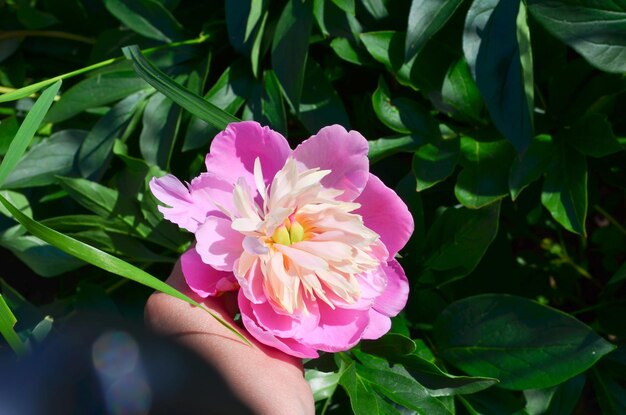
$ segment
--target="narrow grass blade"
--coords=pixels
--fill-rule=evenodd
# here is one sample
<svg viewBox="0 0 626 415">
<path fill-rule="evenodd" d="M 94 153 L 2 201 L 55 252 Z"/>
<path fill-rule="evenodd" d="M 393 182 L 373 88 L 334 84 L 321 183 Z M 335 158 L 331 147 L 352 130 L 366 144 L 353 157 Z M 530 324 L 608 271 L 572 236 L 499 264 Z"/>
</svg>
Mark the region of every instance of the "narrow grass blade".
<svg viewBox="0 0 626 415">
<path fill-rule="evenodd" d="M 23 214 L 2 196 L 0 196 L 0 201 L 13 216 L 19 222 L 32 234 L 63 251 L 97 267 L 114 274 L 121 276 L 182 300 L 204 310 L 248 345 L 252 345 L 239 331 L 217 315 L 213 313 L 197 302 L 160 280 L 146 272 L 122 260 L 84 243 L 51 229 L 28 217 Z"/>
<path fill-rule="evenodd" d="M 60 80 L 45 90 L 33 106 L 25 118 L 16 135 L 12 141 L 0 167 L 0 187 L 7 177 L 15 167 L 27 148 L 53 102 L 62 82 Z"/>
<path fill-rule="evenodd" d="M 17 320 L 8 306 L 2 295 L 0 293 L 0 333 L 4 337 L 8 344 L 18 357 L 23 356 L 27 350 L 25 346 L 14 329 L 15 324 Z"/>
<path fill-rule="evenodd" d="M 134 45 L 122 48 L 127 58 L 133 62 L 134 69 L 138 75 L 160 92 L 184 108 L 192 114 L 221 130 L 225 129 L 229 123 L 241 121 L 238 118 L 220 109 L 171 79 L 164 73 L 147 60 L 142 54 L 138 46 Z"/>
</svg>

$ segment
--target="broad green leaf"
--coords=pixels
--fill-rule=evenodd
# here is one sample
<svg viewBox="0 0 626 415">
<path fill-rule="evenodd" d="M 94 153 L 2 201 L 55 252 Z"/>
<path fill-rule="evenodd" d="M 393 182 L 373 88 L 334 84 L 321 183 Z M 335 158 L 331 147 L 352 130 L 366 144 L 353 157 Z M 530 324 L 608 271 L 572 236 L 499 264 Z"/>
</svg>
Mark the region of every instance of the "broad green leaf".
<svg viewBox="0 0 626 415">
<path fill-rule="evenodd" d="M 369 147 L 368 156 L 372 164 L 399 152 L 413 152 L 425 143 L 424 139 L 415 135 L 406 135 L 397 137 L 381 138 L 376 140 L 368 141 Z"/>
<path fill-rule="evenodd" d="M 386 126 L 395 131 L 404 134 L 414 134 L 427 140 L 435 140 L 440 139 L 440 133 L 436 123 L 427 110 L 415 101 L 402 97 L 396 98 L 392 98 L 388 87 L 383 78 L 379 77 L 378 87 L 372 96 L 372 104 L 375 112 L 378 117 Z"/>
<path fill-rule="evenodd" d="M 49 185 L 55 183 L 55 175 L 63 175 L 68 176 L 76 174 L 74 160 L 80 146 L 88 132 L 81 130 L 62 130 L 35 145 L 25 154 L 5 181 L 3 188 L 23 188 Z"/>
<path fill-rule="evenodd" d="M 143 57 L 140 50 L 136 45 L 123 48 L 124 54 L 133 62 L 133 66 L 138 75 L 144 79 L 157 90 L 181 106 L 192 114 L 207 122 L 220 130 L 225 128 L 229 122 L 238 122 L 240 120 L 212 104 L 204 100 L 181 85 L 175 82 Z"/>
<path fill-rule="evenodd" d="M 450 67 L 443 82 L 441 94 L 444 105 L 450 108 L 449 113 L 453 116 L 465 121 L 482 123 L 481 118 L 481 114 L 484 103 L 475 82 L 472 77 L 468 65 L 463 57 Z"/>
<path fill-rule="evenodd" d="M 559 384 L 585 371 L 615 347 L 593 332 L 589 327 L 567 314 L 521 297 L 501 294 L 485 294 L 463 299 L 452 304 L 443 311 L 435 323 L 434 342 L 440 356 L 455 366 L 471 375 L 492 377 L 500 380 L 500 386 L 506 389 L 520 390 L 532 388 L 548 388 Z"/>
<path fill-rule="evenodd" d="M 11 116 L 0 120 L 0 155 L 4 156 L 9 148 L 11 142 L 16 135 L 19 129 L 19 125 L 15 116 Z"/>
<path fill-rule="evenodd" d="M 403 32 L 391 31 L 377 31 L 358 34 L 360 39 L 369 53 L 375 60 L 384 65 L 387 70 L 396 76 L 400 84 L 414 88 L 411 79 L 411 71 L 412 61 L 404 63 L 404 45 L 405 35 Z"/>
<path fill-rule="evenodd" d="M 23 235 L 17 236 L 13 236 L 0 238 L 0 246 L 9 250 L 35 273 L 40 276 L 45 277 L 55 277 L 83 266 L 86 264 L 76 258 L 49 244 L 36 236 L 28 235 Z"/>
<path fill-rule="evenodd" d="M 226 112 L 234 115 L 239 111 L 253 87 L 253 80 L 250 75 L 241 64 L 241 62 L 235 62 L 224 71 L 217 81 L 210 89 L 204 97 L 205 100 Z M 199 148 L 207 145 L 220 130 L 200 118 L 193 116 L 189 122 L 183 146 L 183 151 Z"/>
<path fill-rule="evenodd" d="M 526 400 L 526 411 L 528 415 L 565 415 L 572 414 L 581 396 L 585 382 L 585 375 L 578 375 L 559 385 L 544 389 L 531 389 L 524 391 L 524 396 Z"/>
<path fill-rule="evenodd" d="M 264 71 L 263 82 L 255 85 L 251 92 L 244 109 L 243 119 L 252 119 L 257 121 L 264 125 L 268 125 L 276 131 L 280 132 L 284 135 L 287 135 L 287 124 L 285 108 L 283 98 L 278 81 L 272 70 Z"/>
<path fill-rule="evenodd" d="M 7 177 L 18 163 L 39 127 L 44 117 L 51 105 L 61 85 L 61 81 L 58 81 L 45 90 L 33 106 L 22 123 L 7 152 L 0 165 L 0 187 L 3 185 Z"/>
<path fill-rule="evenodd" d="M 303 2 L 299 0 L 289 0 L 285 6 L 277 23 L 273 38 L 271 53 L 272 66 L 288 102 L 294 110 L 298 111 L 303 87 L 307 56 L 309 47 L 309 38 L 311 33 L 313 13 L 312 12 L 312 1 Z"/>
<path fill-rule="evenodd" d="M 334 3 L 341 9 L 347 13 L 354 15 L 355 13 L 355 0 L 330 0 Z"/>
<path fill-rule="evenodd" d="M 181 120 L 182 112 L 180 107 L 162 94 L 155 94 L 149 99 L 143 114 L 143 128 L 140 135 L 139 142 L 140 151 L 145 161 L 149 164 L 157 165 L 164 169 L 168 169 L 170 160 Z"/>
<path fill-rule="evenodd" d="M 357 372 L 356 367 L 357 363 L 353 362 L 344 370 L 339 382 L 341 386 L 345 389 L 350 399 L 350 403 L 352 410 L 355 415 L 400 415 L 400 412 L 390 404 L 383 400 L 381 396 L 373 392 L 369 383 L 362 378 Z"/>
<path fill-rule="evenodd" d="M 444 180 L 453 173 L 458 162 L 460 153 L 459 146 L 459 138 L 441 139 L 422 145 L 414 154 L 412 162 L 412 170 L 416 178 L 416 190 L 419 192 L 427 189 Z"/>
<path fill-rule="evenodd" d="M 469 274 L 478 264 L 497 234 L 500 208 L 500 203 L 495 203 L 484 208 L 475 210 L 462 207 L 451 207 L 445 210 L 436 220 L 427 233 L 425 245 L 423 265 L 424 270 L 419 281 L 439 286 Z"/>
<path fill-rule="evenodd" d="M 147 94 L 146 90 L 131 95 L 121 101 L 114 106 L 98 121 L 87 135 L 82 144 L 77 156 L 78 169 L 83 177 L 94 179 L 98 177 L 103 170 L 107 167 L 115 139 L 119 137 L 123 129 L 130 121 L 137 111 L 141 111 Z"/>
<path fill-rule="evenodd" d="M 493 121 L 496 126 L 519 153 L 523 153 L 530 143 L 533 133 L 533 121 L 532 116 L 534 83 L 528 65 L 532 62 L 524 3 L 516 0 L 474 0 L 467 15 L 463 40 L 464 54 Z"/>
<path fill-rule="evenodd" d="M 596 396 L 603 415 L 620 415 L 626 412 L 626 389 L 623 385 L 623 379 L 616 379 L 614 374 L 604 368 L 597 368 L 595 367 L 591 369 L 591 379 Z"/>
<path fill-rule="evenodd" d="M 50 122 L 55 123 L 63 121 L 76 115 L 87 109 L 106 105 L 115 102 L 139 91 L 149 88 L 148 84 L 133 72 L 128 71 L 107 73 L 88 78 L 80 82 L 61 95 L 61 99 L 51 108 L 49 113 L 45 117 L 46 122 Z"/>
<path fill-rule="evenodd" d="M 508 176 L 512 159 L 514 154 L 506 140 L 486 141 L 480 141 L 467 136 L 462 136 L 460 145 L 462 157 L 461 162 L 463 169 L 458 175 L 455 190 L 456 197 L 465 207 L 476 209 L 486 206 L 504 197 L 509 193 Z"/>
<path fill-rule="evenodd" d="M 582 55 L 589 63 L 604 71 L 622 73 L 626 71 L 626 38 L 624 34 L 624 21 L 626 17 L 626 5 L 620 1 L 607 1 L 579 0 L 574 2 L 561 0 L 529 0 L 528 6 L 534 18 L 538 20 L 549 32 Z"/>
<path fill-rule="evenodd" d="M 8 344 L 18 357 L 23 356 L 26 352 L 26 348 L 22 341 L 14 329 L 17 320 L 4 299 L 3 295 L 0 293 L 0 332 Z"/>
<path fill-rule="evenodd" d="M 167 284 L 146 272 L 126 262 L 81 242 L 53 230 L 24 215 L 0 195 L 0 202 L 9 210 L 16 220 L 22 224 L 30 233 L 68 254 L 113 274 L 118 275 L 179 299 L 204 310 L 248 345 L 254 347 L 239 331 L 214 313 L 210 311 L 200 304 Z"/>
<path fill-rule="evenodd" d="M 341 372 L 323 372 L 311 369 L 305 369 L 305 378 L 311 388 L 315 402 L 330 398 L 334 393 L 337 387 L 342 374 Z"/>
<path fill-rule="evenodd" d="M 552 141 L 552 137 L 548 135 L 540 135 L 533 138 L 527 150 L 523 155 L 514 157 L 509 176 L 509 188 L 511 197 L 514 201 L 524 189 L 530 184 L 541 177 L 546 170 L 555 155 L 555 149 Z"/>
<path fill-rule="evenodd" d="M 336 37 L 331 41 L 330 46 L 340 58 L 348 62 L 358 65 L 370 65 L 375 63 L 366 52 L 362 51 L 362 49 L 354 46 L 350 40 L 346 38 Z"/>
<path fill-rule="evenodd" d="M 571 145 L 582 154 L 598 158 L 604 157 L 625 149 L 625 147 L 619 143 L 617 138 L 614 134 L 610 123 L 604 114 L 594 113 L 580 119 L 572 125 L 570 129 L 562 132 L 562 139 Z"/>
<path fill-rule="evenodd" d="M 407 61 L 417 54 L 436 32 L 440 30 L 461 4 L 462 0 L 413 0 L 411 6 L 408 18 L 408 22 L 405 47 L 405 60 Z"/>
<path fill-rule="evenodd" d="M 360 348 L 363 352 L 390 359 L 396 356 L 402 356 L 414 353 L 416 349 L 416 343 L 409 338 L 403 335 L 395 333 L 389 333 L 376 340 L 365 340 L 360 343 Z"/>
<path fill-rule="evenodd" d="M 27 198 L 21 193 L 15 191 L 7 190 L 0 191 L 0 195 L 6 199 L 24 214 L 29 217 L 32 217 L 32 210 L 29 202 Z M 0 213 L 8 217 L 12 217 L 9 211 L 4 208 L 4 206 L 0 206 Z"/>
<path fill-rule="evenodd" d="M 350 122 L 342 101 L 320 66 L 313 59 L 308 59 L 306 65 L 305 78 L 307 81 L 307 88 L 303 89 L 299 108 L 300 120 L 310 133 L 314 134 L 322 128 L 329 125 L 338 124 L 349 130 L 350 128 Z"/>
<path fill-rule="evenodd" d="M 184 39 L 184 34 L 182 26 L 160 2 L 153 0 L 134 0 L 130 2 L 126 2 L 119 0 L 104 0 L 104 4 L 109 11 L 124 24 L 132 30 L 148 38 L 158 40 L 164 42 L 170 42 Z"/>
<path fill-rule="evenodd" d="M 566 145 L 562 145 L 557 148 L 556 153 L 546 172 L 542 190 L 541 200 L 554 219 L 566 229 L 579 235 L 586 236 L 585 224 L 588 204 L 587 197 L 587 165 L 586 158 L 575 150 Z"/>
</svg>

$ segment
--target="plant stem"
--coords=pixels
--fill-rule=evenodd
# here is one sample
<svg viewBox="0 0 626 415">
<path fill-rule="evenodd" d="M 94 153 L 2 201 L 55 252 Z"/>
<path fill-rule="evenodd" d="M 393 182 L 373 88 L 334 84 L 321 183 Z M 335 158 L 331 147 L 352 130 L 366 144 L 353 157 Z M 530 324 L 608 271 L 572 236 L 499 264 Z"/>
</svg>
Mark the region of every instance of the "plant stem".
<svg viewBox="0 0 626 415">
<path fill-rule="evenodd" d="M 621 224 L 608 212 L 600 206 L 598 205 L 594 205 L 594 209 L 604 216 L 607 220 L 619 230 L 622 234 L 626 235 L 626 228 Z"/>
<path fill-rule="evenodd" d="M 90 44 L 95 44 L 96 40 L 92 38 L 85 37 L 80 35 L 59 31 L 49 31 L 27 30 L 19 30 L 17 31 L 11 31 L 0 34 L 0 41 L 16 38 L 31 37 L 47 37 L 58 38 L 77 41 L 78 42 Z"/>
</svg>

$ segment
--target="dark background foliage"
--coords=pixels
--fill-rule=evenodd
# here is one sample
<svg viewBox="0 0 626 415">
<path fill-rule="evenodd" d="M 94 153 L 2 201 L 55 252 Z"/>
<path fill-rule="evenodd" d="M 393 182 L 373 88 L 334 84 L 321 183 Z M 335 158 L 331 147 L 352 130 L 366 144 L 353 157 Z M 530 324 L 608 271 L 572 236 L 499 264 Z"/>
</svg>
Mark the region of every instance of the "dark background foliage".
<svg viewBox="0 0 626 415">
<path fill-rule="evenodd" d="M 307 373 L 320 413 L 395 414 L 626 414 L 626 287 L 625 117 L 626 99 L 626 2 L 603 0 L 406 0 L 320 0 L 195 2 L 183 0 L 0 0 L 0 145 L 0 193 L 18 212 L 0 206 L 0 243 L 4 265 L 0 287 L 0 332 L 18 354 L 50 336 L 63 336 L 64 323 L 76 315 L 97 310 L 139 320 L 150 289 L 102 270 L 132 278 L 140 272 L 129 263 L 163 279 L 191 237 L 163 221 L 145 184 L 167 170 L 186 180 L 198 174 L 212 137 L 229 119 L 254 119 L 286 135 L 293 146 L 325 125 L 336 123 L 360 131 L 370 142 L 371 170 L 403 197 L 413 214 L 417 229 L 400 258 L 412 286 L 408 306 L 393 322 L 392 332 L 378 341 L 361 342 L 355 349 L 307 362 Z M 59 249 L 74 242 L 52 236 L 51 229 L 124 260 L 113 263 L 77 244 L 78 258 Z M 145 273 L 136 278 L 157 289 Z"/>
</svg>

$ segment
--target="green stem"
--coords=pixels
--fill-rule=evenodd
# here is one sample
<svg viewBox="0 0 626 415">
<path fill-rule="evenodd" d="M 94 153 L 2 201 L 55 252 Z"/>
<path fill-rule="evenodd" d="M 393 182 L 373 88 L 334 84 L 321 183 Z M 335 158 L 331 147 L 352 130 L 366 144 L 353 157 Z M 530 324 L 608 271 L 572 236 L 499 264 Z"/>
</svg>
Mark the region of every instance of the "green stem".
<svg viewBox="0 0 626 415">
<path fill-rule="evenodd" d="M 58 38 L 77 41 L 78 42 L 90 44 L 95 44 L 95 39 L 82 36 L 70 33 L 59 31 L 49 31 L 27 30 L 20 30 L 16 31 L 11 31 L 0 34 L 0 41 L 16 38 L 31 37 L 47 37 Z"/>
<path fill-rule="evenodd" d="M 607 302 L 592 305 L 588 307 L 578 310 L 574 311 L 569 314 L 573 315 L 577 315 L 586 313 L 603 307 L 622 303 L 626 302 L 626 299 L 620 299 Z"/>
</svg>

